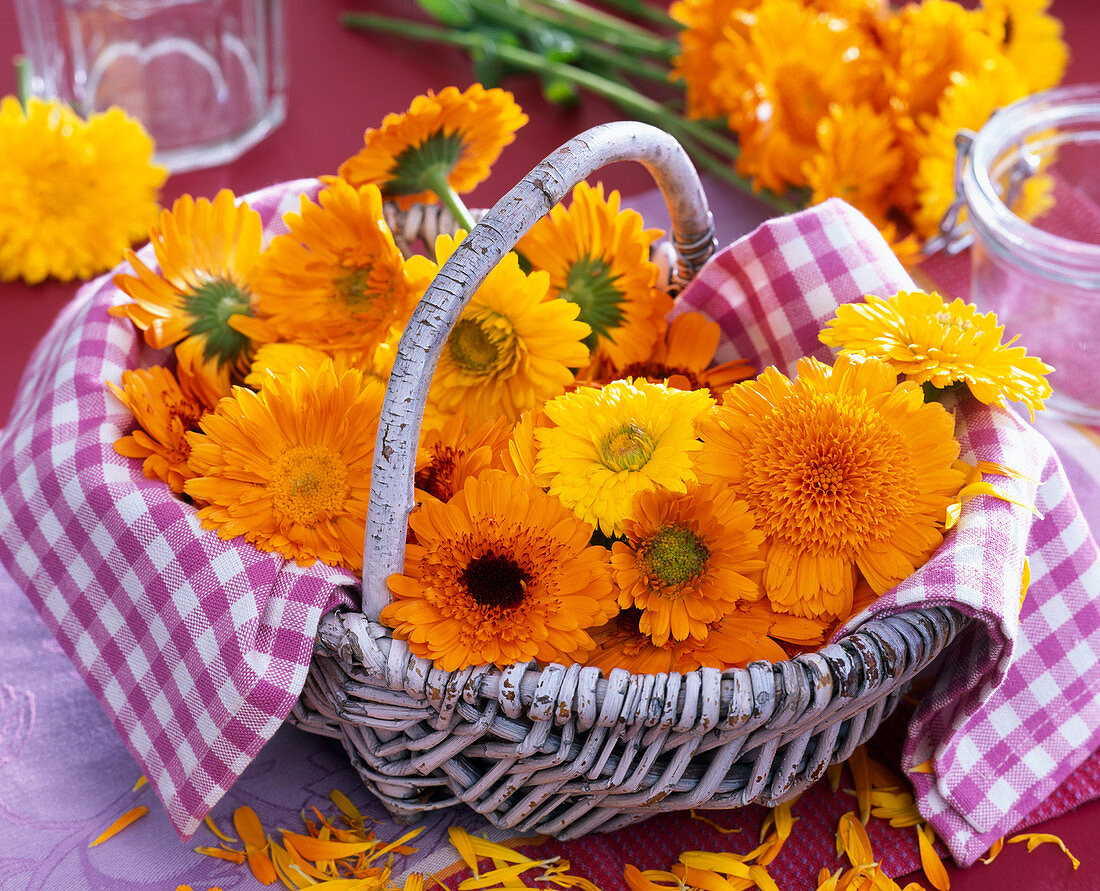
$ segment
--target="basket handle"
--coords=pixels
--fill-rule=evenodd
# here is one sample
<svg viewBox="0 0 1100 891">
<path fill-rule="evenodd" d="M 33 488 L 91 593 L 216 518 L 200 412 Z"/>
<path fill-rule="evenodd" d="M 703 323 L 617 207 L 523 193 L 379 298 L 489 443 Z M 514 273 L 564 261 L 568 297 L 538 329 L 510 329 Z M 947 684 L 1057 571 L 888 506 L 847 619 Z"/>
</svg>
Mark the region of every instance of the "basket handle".
<svg viewBox="0 0 1100 891">
<path fill-rule="evenodd" d="M 646 124 L 625 121 L 599 125 L 577 136 L 548 156 L 492 207 L 446 261 L 417 305 L 401 338 L 382 408 L 375 449 L 364 543 L 362 610 L 374 622 L 390 599 L 386 578 L 403 567 L 408 516 L 414 505 L 415 458 L 428 387 L 447 337 L 467 303 L 490 271 L 530 227 L 590 173 L 606 164 L 630 160 L 639 162 L 650 172 L 666 200 L 672 223 L 672 240 L 678 260 L 671 287 L 681 289 L 716 249 L 714 226 L 697 172 L 681 145 L 666 132 Z"/>
</svg>

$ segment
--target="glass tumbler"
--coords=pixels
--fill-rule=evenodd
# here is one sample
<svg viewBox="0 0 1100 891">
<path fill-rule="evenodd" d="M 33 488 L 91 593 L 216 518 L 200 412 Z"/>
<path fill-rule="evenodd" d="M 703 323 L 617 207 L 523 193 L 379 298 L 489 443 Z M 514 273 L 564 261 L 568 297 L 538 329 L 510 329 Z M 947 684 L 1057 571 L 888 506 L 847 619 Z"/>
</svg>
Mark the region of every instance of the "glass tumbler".
<svg viewBox="0 0 1100 891">
<path fill-rule="evenodd" d="M 71 105 L 83 117 L 116 105 L 141 121 L 156 142 L 156 160 L 175 172 L 218 165 L 235 159 L 281 123 L 285 116 L 285 74 L 281 0 L 14 0 L 25 56 L 30 67 L 29 94 L 45 98 L 56 98 Z"/>
<path fill-rule="evenodd" d="M 1047 404 L 1048 412 L 1069 421 L 1100 425 L 1100 84 L 1052 89 L 1029 96 L 998 111 L 972 139 L 960 139 L 961 192 L 973 234 L 971 300 L 983 311 L 995 311 L 1008 336 L 1019 335 L 1021 345 L 1056 369 L 1049 377 L 1055 394 Z"/>
</svg>

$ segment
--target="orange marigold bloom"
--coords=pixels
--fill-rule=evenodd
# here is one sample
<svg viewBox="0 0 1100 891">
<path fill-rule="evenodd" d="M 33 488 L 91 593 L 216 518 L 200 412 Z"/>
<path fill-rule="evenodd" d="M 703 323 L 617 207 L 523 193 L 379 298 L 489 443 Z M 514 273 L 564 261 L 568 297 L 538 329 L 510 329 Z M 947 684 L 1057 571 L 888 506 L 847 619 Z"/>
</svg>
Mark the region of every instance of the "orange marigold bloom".
<svg viewBox="0 0 1100 891">
<path fill-rule="evenodd" d="M 316 369 L 298 368 L 266 382 L 258 393 L 239 387 L 200 422 L 202 432 L 188 434 L 191 446 L 190 467 L 196 476 L 185 483 L 185 492 L 203 505 L 198 513 L 205 529 L 215 529 L 222 538 L 242 536 L 260 548 L 309 565 L 317 560 L 356 571 L 360 569 L 375 440 L 384 387 L 353 368 L 338 375 L 331 362 Z"/>
<path fill-rule="evenodd" d="M 474 84 L 463 92 L 450 85 L 437 94 L 432 91 L 414 98 L 406 112 L 386 115 L 379 129 L 367 129 L 364 147 L 340 166 L 339 176 L 356 186 L 371 182 L 378 185 L 384 196 L 394 198 L 404 210 L 416 201 L 434 201 L 436 192 L 431 184 L 437 176 L 445 178 L 450 187 L 460 194 L 469 191 L 488 176 L 490 168 L 505 147 L 515 139 L 515 132 L 529 120 L 509 93 L 496 88 L 486 90 L 481 84 Z"/>
<path fill-rule="evenodd" d="M 1062 36 L 1063 28 L 1062 22 L 1048 12 L 1052 0 L 983 0 L 981 7 L 984 28 L 998 44 L 1001 51 L 1018 69 L 1027 82 L 1029 93 L 1053 87 L 1061 81 L 1070 55 Z"/>
<path fill-rule="evenodd" d="M 604 357 L 618 366 L 645 360 L 665 330 L 665 317 L 672 308 L 672 298 L 657 285 L 660 270 L 649 258 L 650 245 L 662 234 L 660 229 L 644 229 L 642 217 L 636 211 L 620 209 L 620 194 L 614 190 L 605 198 L 602 183 L 593 187 L 583 180 L 573 189 L 570 207 L 557 205 L 522 237 L 516 249 L 533 267 L 550 273 L 550 293 L 580 306 L 579 319 L 593 329 L 586 342 L 595 357 Z"/>
<path fill-rule="evenodd" d="M 935 235 L 946 211 L 955 197 L 954 173 L 956 153 L 955 137 L 960 129 L 979 130 L 997 109 L 1027 94 L 1027 86 L 1010 62 L 1001 59 L 985 70 L 966 75 L 957 75 L 941 97 L 934 114 L 920 118 L 921 131 L 912 138 L 913 154 L 918 159 L 913 184 L 916 206 L 911 218 L 918 233 L 925 238 Z M 1027 178 L 1022 189 L 1021 203 L 1012 209 L 1025 218 L 1041 213 L 1048 180 L 1043 175 Z M 962 218 L 966 219 L 965 207 Z"/>
<path fill-rule="evenodd" d="M 892 103 L 905 114 L 914 118 L 933 113 L 946 89 L 961 75 L 974 76 L 984 69 L 990 61 L 1001 56 L 995 41 L 984 31 L 980 12 L 967 10 L 951 0 L 925 0 L 906 5 L 888 20 L 880 32 L 888 65 L 884 72 Z"/>
<path fill-rule="evenodd" d="M 623 524 L 627 542 L 615 541 L 612 547 L 611 565 L 619 587 L 619 605 L 623 608 L 634 606 L 641 610 L 639 630 L 650 635 L 657 647 L 669 640 L 706 639 L 708 627 L 740 601 L 760 598 L 758 586 L 746 576 L 764 568 L 759 554 L 764 535 L 756 528 L 746 503 L 738 500 L 728 486 L 692 486 L 682 495 L 663 490 L 642 491 L 636 498 L 631 518 Z"/>
<path fill-rule="evenodd" d="M 319 193 L 316 204 L 303 194 L 299 214 L 288 213 L 283 216 L 290 233 L 276 236 L 257 264 L 253 281 L 256 313 L 281 339 L 325 350 L 353 349 L 370 353 L 374 347 L 398 334 L 431 280 L 429 276 L 408 266 L 383 218 L 382 199 L 377 187 L 368 183 L 356 189 L 341 179 Z M 263 339 L 257 330 L 252 338 Z"/>
<path fill-rule="evenodd" d="M 722 80 L 716 76 L 716 47 L 727 41 L 726 32 L 728 28 L 740 28 L 743 32 L 745 25 L 737 17 L 737 12 L 751 10 L 759 5 L 760 0 L 677 0 L 669 8 L 669 15 L 684 26 L 678 36 L 680 52 L 673 62 L 671 78 L 684 81 L 686 89 L 686 114 L 692 118 L 720 118 L 729 113 L 731 96 L 722 87 Z"/>
<path fill-rule="evenodd" d="M 753 377 L 755 373 L 748 360 L 738 359 L 711 365 L 721 337 L 720 326 L 699 313 L 688 311 L 677 316 L 670 322 L 664 338 L 658 341 L 649 359 L 618 368 L 606 360 L 595 366 L 592 383 L 603 385 L 615 380 L 641 379 L 683 390 L 709 389 L 712 396 L 717 399 L 734 383 Z"/>
<path fill-rule="evenodd" d="M 947 510 L 965 479 L 953 465 L 959 453 L 951 416 L 939 403 L 924 403 L 920 386 L 909 381 L 898 385 L 896 371 L 878 359 L 841 356 L 833 368 L 811 358 L 800 360 L 795 382 L 773 368 L 727 392 L 722 405 L 699 425 L 704 446 L 697 459 L 701 479 L 725 480 L 748 505 L 766 536 L 762 588 L 777 610 L 800 616 L 833 618 L 850 612 L 858 569 L 878 594 L 886 591 L 924 563 L 941 541 Z"/>
<path fill-rule="evenodd" d="M 853 106 L 831 105 L 826 115 L 818 122 L 816 134 L 818 152 L 806 162 L 803 169 L 807 183 L 812 190 L 811 203 L 819 203 L 831 197 L 839 197 L 858 209 L 881 229 L 886 225 L 891 190 L 904 169 L 905 159 L 893 117 L 877 110 L 867 102 Z"/>
<path fill-rule="evenodd" d="M 764 0 L 754 12 L 743 17 L 749 24 L 744 35 L 728 30 L 728 42 L 715 49 L 724 89 L 743 99 L 730 114 L 730 127 L 737 132 L 742 149 L 737 168 L 762 187 L 778 191 L 805 184 L 804 164 L 817 153 L 817 126 L 833 103 L 850 106 L 869 100 L 881 90 L 882 77 L 878 51 L 865 32 L 841 18 L 809 9 L 794 0 Z"/>
<path fill-rule="evenodd" d="M 262 229 L 260 215 L 243 202 L 238 205 L 231 191 L 221 190 L 213 201 L 184 195 L 161 215 L 159 227 L 150 234 L 160 272 L 149 269 L 132 251 L 126 254 L 137 275 L 116 274 L 113 282 L 135 302 L 110 308 L 110 314 L 130 318 L 143 333 L 146 343 L 158 349 L 174 346 L 181 376 L 188 373 L 203 388 L 202 398 L 210 403 L 229 393 L 230 386 L 246 374 L 252 351 L 251 341 L 236 325 L 252 313 L 251 274 L 261 251 Z"/>
<path fill-rule="evenodd" d="M 593 648 L 579 659 L 585 664 L 597 667 L 607 676 L 616 668 L 624 669 L 636 674 L 658 674 L 672 671 L 675 658 L 676 642 L 670 639 L 660 646 L 654 644 L 651 637 L 639 628 L 640 610 L 629 608 L 623 610 L 608 622 L 593 631 Z"/>
<path fill-rule="evenodd" d="M 819 621 L 777 613 L 766 599 L 754 602 L 743 602 L 708 627 L 705 639 L 701 641 L 690 637 L 674 649 L 673 670 L 682 672 L 704 667 L 723 669 L 747 666 L 750 662 L 761 660 L 774 662 L 786 660 L 791 653 L 819 648 L 824 643 L 824 626 Z"/>
<path fill-rule="evenodd" d="M 194 475 L 187 464 L 191 449 L 187 437 L 187 432 L 198 430 L 201 417 L 209 408 L 190 387 L 181 384 L 169 370 L 159 365 L 148 368 L 122 371 L 121 387 L 111 382 L 106 383 L 112 393 L 124 403 L 138 422 L 139 428 L 117 440 L 113 446 L 120 455 L 143 460 L 143 473 L 146 478 L 163 480 L 176 494 L 182 494 L 185 481 Z"/>
<path fill-rule="evenodd" d="M 460 410 L 473 422 L 502 417 L 513 422 L 524 412 L 562 393 L 575 380 L 571 369 L 585 365 L 590 353 L 584 342 L 592 328 L 577 319 L 580 307 L 567 301 L 547 299 L 549 276 L 543 271 L 522 272 L 517 255 L 510 251 L 487 275 L 466 306 L 447 339 L 430 385 L 424 425 L 437 427 L 445 417 Z M 467 235 L 460 229 L 455 237 L 440 235 L 435 243 L 436 261 L 441 267 Z M 425 257 L 415 257 L 409 263 L 436 271 L 438 267 Z"/>
<path fill-rule="evenodd" d="M 418 500 L 432 499 L 445 502 L 463 487 L 466 480 L 489 468 L 500 468 L 512 432 L 504 419 L 491 419 L 472 426 L 461 412 L 445 420 L 441 429 L 424 431 L 417 456 L 414 482 Z"/>
<path fill-rule="evenodd" d="M 556 499 L 501 471 L 489 470 L 469 480 L 448 502 L 426 501 L 409 518 L 417 542 L 406 546 L 404 572 L 388 578 L 395 599 L 382 610 L 381 621 L 394 629 L 395 636 L 408 640 L 410 650 L 446 671 L 487 663 L 500 667 L 533 659 L 562 662 L 594 645 L 587 629 L 605 622 L 618 611 L 607 562 L 608 550 L 589 544 L 593 528 L 579 520 Z"/>
</svg>

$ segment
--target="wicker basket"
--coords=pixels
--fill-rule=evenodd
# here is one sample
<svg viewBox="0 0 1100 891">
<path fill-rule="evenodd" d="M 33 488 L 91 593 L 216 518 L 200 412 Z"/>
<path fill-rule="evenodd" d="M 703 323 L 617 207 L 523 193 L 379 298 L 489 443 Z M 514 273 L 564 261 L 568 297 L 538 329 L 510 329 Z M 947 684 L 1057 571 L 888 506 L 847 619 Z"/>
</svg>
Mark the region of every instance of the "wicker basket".
<svg viewBox="0 0 1100 891">
<path fill-rule="evenodd" d="M 415 448 L 429 380 L 448 333 L 479 282 L 530 226 L 590 172 L 610 162 L 635 159 L 649 168 L 668 203 L 677 258 L 671 288 L 681 288 L 715 249 L 713 226 L 696 172 L 678 144 L 663 132 L 639 123 L 618 123 L 592 129 L 552 154 L 490 210 L 444 266 L 413 315 L 401 343 L 382 411 L 373 475 L 364 554 L 363 613 L 337 612 L 323 617 L 306 686 L 290 719 L 309 731 L 340 738 L 367 786 L 400 818 L 464 802 L 500 827 L 570 839 L 595 830 L 608 831 L 663 811 L 778 803 L 802 790 L 874 733 L 917 673 L 927 668 L 967 620 L 953 610 L 935 607 L 871 622 L 835 644 L 785 662 L 752 664 L 745 669 L 645 675 L 616 670 L 607 679 L 594 667 L 520 664 L 501 670 L 483 666 L 448 673 L 415 656 L 376 619 L 389 597 L 384 579 L 402 567 L 408 513 L 412 509 Z M 399 227 L 406 240 L 441 222 L 432 215 L 403 219 Z"/>
</svg>

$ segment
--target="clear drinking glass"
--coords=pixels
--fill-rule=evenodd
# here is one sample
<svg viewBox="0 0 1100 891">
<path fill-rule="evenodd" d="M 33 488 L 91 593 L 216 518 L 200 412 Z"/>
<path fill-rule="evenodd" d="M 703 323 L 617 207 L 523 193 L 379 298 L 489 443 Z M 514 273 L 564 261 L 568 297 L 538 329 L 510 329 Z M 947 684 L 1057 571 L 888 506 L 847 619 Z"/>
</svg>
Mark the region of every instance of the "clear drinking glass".
<svg viewBox="0 0 1100 891">
<path fill-rule="evenodd" d="M 234 160 L 285 120 L 285 74 L 281 0 L 14 0 L 25 55 L 30 67 L 30 95 L 63 100 L 83 116 L 117 105 L 140 120 L 155 139 L 157 160 L 174 172 L 212 166 Z"/>
<path fill-rule="evenodd" d="M 1050 378 L 1055 393 L 1047 410 L 1066 420 L 1100 425 L 1100 84 L 1053 89 L 1027 97 L 997 112 L 964 149 L 970 153 L 962 168 L 962 193 L 973 231 L 971 300 L 983 311 L 995 310 L 1008 335 L 1020 335 L 1020 344 L 1055 368 Z M 1022 216 L 1012 210 L 1030 204 L 1033 209 Z"/>
</svg>

